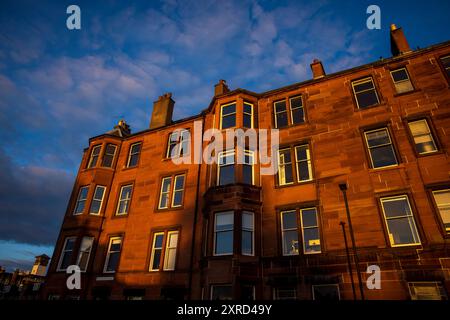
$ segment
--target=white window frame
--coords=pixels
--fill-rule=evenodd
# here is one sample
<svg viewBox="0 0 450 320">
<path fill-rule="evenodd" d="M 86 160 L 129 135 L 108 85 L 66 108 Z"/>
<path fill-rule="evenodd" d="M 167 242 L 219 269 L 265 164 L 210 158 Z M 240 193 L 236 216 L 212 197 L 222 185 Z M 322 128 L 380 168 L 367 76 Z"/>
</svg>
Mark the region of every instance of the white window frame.
<svg viewBox="0 0 450 320">
<path fill-rule="evenodd" d="M 79 190 L 73 213 L 74 216 L 78 215 L 82 215 L 86 209 L 86 205 L 89 193 L 90 185 L 80 186 Z M 84 202 L 82 211 L 77 213 L 78 206 L 80 202 Z M 86 197 L 81 199 L 82 191 L 87 188 Z"/>
<path fill-rule="evenodd" d="M 119 252 L 119 259 L 117 267 L 119 266 L 120 262 L 120 257 L 123 245 L 123 237 L 121 236 L 116 236 L 114 237 L 110 237 L 109 243 L 108 245 L 108 249 L 104 265 L 103 272 L 104 273 L 109 273 L 111 274 L 116 272 L 118 270 L 111 271 L 107 271 L 107 267 L 109 263 L 111 253 L 111 247 L 113 243 L 114 240 L 120 240 L 120 250 L 118 251 L 114 251 L 114 253 L 117 252 Z"/>
<path fill-rule="evenodd" d="M 92 199 L 89 210 L 89 214 L 91 215 L 95 215 L 97 216 L 101 214 L 101 212 L 106 191 L 106 186 L 98 185 L 97 185 L 94 190 L 93 196 Z M 98 213 L 96 213 L 92 212 L 92 204 L 94 201 L 98 201 L 100 202 L 99 209 Z M 95 198 L 97 191 L 98 188 L 102 188 L 103 190 L 102 197 L 101 199 L 97 199 Z"/>
<path fill-rule="evenodd" d="M 218 153 L 217 172 L 217 185 L 222 185 L 220 182 L 220 175 L 221 167 L 226 166 L 234 166 L 234 182 L 236 182 L 236 154 L 235 150 L 229 150 L 227 151 L 220 152 Z M 228 164 L 222 165 L 220 163 L 221 158 L 228 158 L 226 157 L 231 155 L 233 155 L 233 162 L 232 164 Z"/>
<path fill-rule="evenodd" d="M 450 226 L 446 227 L 445 222 L 442 216 L 441 209 L 441 207 L 450 207 L 450 203 L 447 203 L 439 204 L 436 200 L 435 194 L 442 193 L 450 193 L 450 188 L 443 188 L 445 189 L 441 189 L 433 190 L 432 193 L 434 202 L 438 211 L 438 213 L 444 229 L 447 234 L 450 233 Z"/>
<path fill-rule="evenodd" d="M 408 121 L 408 124 L 409 130 L 413 139 L 415 151 L 419 154 L 422 155 L 428 154 L 435 153 L 439 151 L 436 143 L 434 139 L 433 135 L 426 119 L 420 119 L 416 120 Z M 427 135 L 430 137 L 432 144 L 433 142 L 434 148 L 436 150 L 425 152 L 418 152 L 416 146 L 417 145 L 415 139 L 416 137 L 413 132 L 411 128 L 410 124 L 417 123 L 417 122 L 421 122 L 425 123 L 426 127 L 428 131 L 426 134 L 421 134 L 416 136 L 422 136 Z"/>
<path fill-rule="evenodd" d="M 91 152 L 87 167 L 88 169 L 96 167 L 100 158 L 101 150 L 102 145 L 100 144 L 93 146 Z M 97 159 L 96 160 L 95 165 L 92 165 L 94 154 L 95 150 L 98 150 L 98 152 L 96 155 Z"/>
<path fill-rule="evenodd" d="M 253 129 L 254 127 L 254 106 L 253 104 L 248 102 L 244 102 L 243 105 L 243 120 L 245 116 L 245 115 L 250 116 L 251 120 L 251 127 L 248 129 Z M 245 111 L 245 105 L 246 105 L 250 106 L 251 110 L 251 112 L 250 114 L 246 112 Z M 248 128 L 244 126 L 244 119 L 243 121 L 243 127 Z"/>
<path fill-rule="evenodd" d="M 133 191 L 133 184 L 129 184 L 121 186 L 119 195 L 119 199 L 118 201 L 115 215 L 117 216 L 121 216 L 128 215 L 130 207 Z M 122 199 L 122 197 L 123 189 L 127 187 L 131 187 L 130 195 L 129 198 L 126 198 Z M 126 211 L 122 213 L 119 213 L 120 203 L 126 201 L 127 201 Z"/>
<path fill-rule="evenodd" d="M 371 168 L 377 170 L 375 169 L 380 169 L 385 168 L 394 167 L 399 165 L 399 161 L 396 152 L 394 145 L 390 136 L 390 133 L 387 127 L 383 127 L 381 128 L 365 131 L 364 130 L 364 135 L 366 143 L 366 145 L 369 155 L 371 163 Z M 371 151 L 372 148 L 377 148 L 381 147 L 389 145 L 390 145 L 392 149 L 396 162 L 395 164 L 387 165 L 388 166 L 375 167 L 374 164 Z M 389 139 L 389 143 L 387 144 L 378 145 L 374 147 L 370 147 L 369 144 L 367 136 L 368 133 L 376 132 L 378 131 L 383 131 L 387 132 L 387 136 Z"/>
<path fill-rule="evenodd" d="M 393 247 L 399 247 L 416 246 L 421 245 L 421 241 L 419 232 L 416 223 L 413 211 L 410 204 L 409 197 L 404 194 L 400 195 L 380 198 L 382 213 L 383 211 L 383 216 L 389 240 L 390 246 Z M 407 219 L 410 217 L 412 219 L 407 221 L 412 221 L 412 226 L 409 227 L 414 227 L 414 230 L 410 229 L 411 233 L 415 230 L 417 237 L 418 242 L 411 243 L 405 244 L 393 244 L 393 242 L 390 235 L 391 235 L 389 228 L 388 220 L 397 219 Z M 387 218 L 384 206 L 383 205 L 384 201 L 385 202 L 400 200 L 405 199 L 409 207 L 410 215 L 406 215 L 391 217 Z"/>
<path fill-rule="evenodd" d="M 310 207 L 308 208 L 301 208 L 299 211 L 300 217 L 299 217 L 301 228 L 303 247 L 303 253 L 306 254 L 310 255 L 314 254 L 318 254 L 322 253 L 321 232 L 319 222 L 318 212 L 317 207 Z M 317 228 L 319 236 L 319 242 L 320 250 L 315 252 L 306 252 L 306 245 L 305 234 L 304 236 L 305 229 L 314 229 Z M 310 210 L 311 210 L 314 209 L 315 213 L 316 221 L 316 225 L 314 226 L 305 227 L 303 221 L 303 211 Z"/>
<path fill-rule="evenodd" d="M 225 130 L 236 127 L 237 123 L 237 102 L 233 102 L 225 104 L 224 104 L 220 106 L 220 121 L 219 126 L 220 130 Z M 225 117 L 230 117 L 228 116 L 234 115 L 235 121 L 235 125 L 231 127 L 223 129 L 225 128 L 222 127 L 223 123 L 223 116 L 224 118 L 223 112 L 223 108 L 234 104 L 235 106 L 235 112 L 225 115 Z"/>
<path fill-rule="evenodd" d="M 188 129 L 179 129 L 175 131 L 169 134 L 169 135 L 166 153 L 166 158 L 177 158 L 186 156 L 190 154 L 190 130 Z M 180 154 L 183 149 L 183 146 L 186 142 L 187 143 L 186 148 L 187 146 L 187 150 L 183 150 L 187 153 Z M 171 146 L 174 145 L 174 149 L 176 150 L 175 154 L 172 157 L 171 152 Z M 176 140 L 172 140 L 172 136 L 173 136 L 178 134 L 178 138 Z M 187 133 L 187 137 L 185 140 L 185 138 L 184 134 Z"/>
<path fill-rule="evenodd" d="M 164 232 L 155 232 L 153 235 L 153 239 L 152 243 L 151 254 L 149 269 L 150 272 L 155 272 L 160 270 L 164 262 L 163 260 L 164 250 L 164 244 L 165 236 Z M 159 268 L 154 269 L 153 266 L 155 254 L 156 249 L 157 250 L 161 250 L 160 260 L 159 264 Z M 161 247 L 155 247 L 156 241 L 156 240 L 158 236 L 162 236 L 162 242 Z"/>
<path fill-rule="evenodd" d="M 216 212 L 214 215 L 214 225 L 213 254 L 215 256 L 222 256 L 233 255 L 234 253 L 234 232 L 235 226 L 234 211 L 231 210 L 229 211 Z M 232 236 L 232 251 L 229 253 L 216 253 L 217 235 L 218 233 L 225 232 L 230 232 L 231 230 Z M 231 229 L 217 231 L 217 216 L 220 215 L 224 215 L 226 214 L 230 214 L 232 218 L 233 222 L 232 227 Z"/>
<path fill-rule="evenodd" d="M 362 79 L 356 80 L 351 81 L 352 89 L 356 103 L 357 103 L 358 109 L 364 110 L 364 109 L 375 106 L 380 104 L 380 99 L 372 76 L 370 76 Z M 375 104 L 360 108 L 359 103 L 357 96 L 357 93 L 367 92 L 373 90 L 374 90 L 377 98 L 377 103 Z M 361 84 L 371 82 L 373 87 L 373 89 L 365 89 L 361 91 L 356 92 L 354 87 Z"/>
<path fill-rule="evenodd" d="M 95 238 L 87 236 L 82 238 L 80 245 L 76 264 L 80 267 L 81 272 L 86 272 L 87 269 L 89 265 L 90 260 L 90 256 L 93 248 Z M 85 268 L 81 268 L 80 264 L 83 252 L 84 253 L 86 253 L 87 252 L 88 254 L 87 260 Z M 87 241 L 91 241 L 91 243 L 90 250 L 88 251 L 82 251 L 83 243 L 85 240 L 86 239 Z"/>
<path fill-rule="evenodd" d="M 321 284 L 317 285 L 312 285 L 312 292 L 313 300 L 317 300 L 315 298 L 314 288 L 316 287 L 333 286 L 337 287 L 338 299 L 339 300 L 341 300 L 341 296 L 340 291 L 339 284 Z"/>
<path fill-rule="evenodd" d="M 127 168 L 130 168 L 130 163 L 132 156 L 138 155 L 138 159 L 137 163 L 132 167 L 136 167 L 138 164 L 140 159 L 140 155 L 142 147 L 142 142 L 137 142 L 130 145 L 129 153 L 127 163 Z M 139 145 L 140 145 L 139 151 L 137 152 L 133 152 L 133 147 Z"/>
<path fill-rule="evenodd" d="M 160 194 L 158 204 L 158 209 L 167 209 L 169 208 L 171 204 L 171 199 L 170 199 L 172 180 L 172 176 L 167 176 L 169 177 L 163 177 L 161 181 Z M 163 207 L 161 206 L 161 202 L 163 195 L 167 195 L 167 206 Z M 168 190 L 163 192 L 163 190 L 165 183 L 166 179 L 167 180 L 171 181 L 169 183 Z"/>
<path fill-rule="evenodd" d="M 66 252 L 71 252 L 71 254 L 72 256 L 75 250 L 75 246 L 77 237 L 75 236 L 68 236 L 70 237 L 66 237 L 64 241 L 64 244 L 61 251 L 58 263 L 57 271 L 64 271 L 67 269 L 65 268 L 61 268 L 61 265 L 63 261 L 63 258 Z M 66 250 L 66 247 L 69 240 L 74 240 L 73 250 Z"/>
<path fill-rule="evenodd" d="M 289 113 L 288 108 L 288 104 L 287 106 L 286 100 L 282 99 L 284 100 L 280 100 L 273 102 L 273 106 L 275 121 L 275 128 L 279 128 L 277 115 L 282 113 L 286 113 L 287 120 L 287 124 L 285 127 L 281 127 L 283 128 L 288 127 L 290 124 L 288 113 Z M 285 105 L 285 111 L 277 112 L 276 107 L 277 103 L 278 105 L 280 103 L 284 103 Z"/>
<path fill-rule="evenodd" d="M 405 67 L 401 67 L 393 70 L 390 70 L 390 75 L 395 88 L 397 94 L 401 94 L 414 91 L 414 87 L 410 78 L 410 76 L 408 71 Z M 393 75 L 393 73 L 400 71 L 401 70 L 405 70 L 406 76 L 407 74 L 407 79 L 405 80 L 395 81 Z M 399 92 L 398 91 L 397 84 L 407 83 L 405 82 L 409 82 L 411 89 L 407 91 Z"/>
<path fill-rule="evenodd" d="M 255 216 L 254 212 L 245 210 L 243 210 L 241 216 L 241 226 L 242 230 L 241 231 L 243 235 L 244 232 L 251 232 L 251 238 L 252 244 L 251 253 L 244 253 L 242 246 L 242 241 L 243 237 L 241 234 L 241 254 L 243 255 L 250 256 L 254 256 L 255 254 Z M 252 226 L 254 226 L 250 229 L 251 228 L 244 228 L 243 223 L 243 218 L 244 214 L 249 215 L 251 216 Z"/>
<path fill-rule="evenodd" d="M 303 100 L 303 95 L 298 95 L 289 98 L 289 105 L 291 116 L 291 124 L 293 125 L 297 125 L 305 123 L 305 110 Z M 298 109 L 303 109 L 303 122 L 299 123 L 294 123 L 294 121 L 293 110 L 297 110 Z M 298 99 L 299 97 L 302 103 L 301 107 L 292 108 L 292 100 L 297 99 Z"/>
<path fill-rule="evenodd" d="M 282 240 L 281 238 L 282 246 L 282 255 L 285 256 L 294 256 L 299 255 L 300 250 L 299 249 L 299 230 L 297 220 L 297 210 L 293 209 L 295 210 L 284 210 L 280 212 L 280 218 L 281 234 Z M 290 253 L 286 253 L 285 246 L 284 235 L 286 231 L 296 231 L 297 233 L 297 252 Z M 286 213 L 291 213 L 289 212 L 294 212 L 296 219 L 296 224 L 295 228 L 284 228 L 283 221 L 283 214 Z"/>
<path fill-rule="evenodd" d="M 290 165 L 288 166 L 291 171 L 291 174 L 293 174 L 292 164 L 292 151 L 290 147 L 287 148 L 279 149 L 278 152 L 278 174 L 277 172 L 278 178 L 278 184 L 281 186 L 289 185 L 294 184 L 294 177 L 291 178 L 293 178 L 291 182 L 287 182 L 283 183 L 281 182 L 282 178 L 280 172 L 281 174 L 281 169 L 280 171 L 282 164 L 283 166 Z M 290 162 L 281 162 L 281 152 L 287 150 L 288 150 L 289 154 L 291 158 Z M 284 180 L 286 181 L 286 176 L 284 176 Z"/>
<path fill-rule="evenodd" d="M 312 163 L 311 156 L 311 152 L 309 144 L 302 144 L 304 145 L 299 145 L 294 147 L 294 153 L 296 164 L 297 182 L 301 183 L 311 181 L 314 179 L 313 176 Z M 300 173 L 299 166 L 300 162 L 306 162 L 308 166 L 308 169 L 309 179 L 304 180 L 300 180 Z M 306 147 L 306 152 L 307 158 L 305 161 L 304 159 L 300 160 L 298 159 L 297 152 L 297 148 L 303 148 L 301 147 Z"/>
<path fill-rule="evenodd" d="M 273 300 L 297 300 L 297 288 L 294 286 L 293 286 L 289 288 L 287 287 L 277 287 L 273 288 Z M 283 291 L 290 291 L 294 293 L 294 297 L 285 299 L 280 299 L 279 296 L 279 291 Z"/>
<path fill-rule="evenodd" d="M 112 168 L 114 165 L 115 157 L 117 150 L 117 145 L 116 145 L 112 143 L 107 143 L 105 147 L 104 153 L 102 161 L 101 166 L 107 168 Z M 104 164 L 104 160 L 106 156 L 112 156 L 111 165 L 112 166 L 105 166 Z M 113 146 L 114 148 L 114 153 L 111 154 L 107 153 L 108 149 L 108 146 Z"/>
<path fill-rule="evenodd" d="M 164 253 L 163 270 L 166 271 L 172 271 L 176 269 L 177 257 L 179 238 L 179 233 L 178 229 L 173 231 L 168 231 L 167 233 L 166 240 L 166 244 Z M 168 258 L 169 260 L 170 256 L 168 253 L 172 250 L 176 251 L 175 252 L 173 264 L 173 267 L 168 267 Z M 170 247 L 170 239 L 172 235 L 176 235 L 176 242 L 174 247 Z"/>
<path fill-rule="evenodd" d="M 185 185 L 186 181 L 186 175 L 184 174 L 178 174 L 180 175 L 175 175 L 173 181 L 173 185 L 171 194 L 172 198 L 170 202 L 171 203 L 171 207 L 175 208 L 178 207 L 182 207 L 184 202 Z M 175 194 L 176 192 L 180 192 L 181 190 L 182 194 L 181 204 L 177 205 L 174 204 Z M 181 189 L 176 189 L 177 179 L 181 177 L 183 177 L 183 185 Z"/>
</svg>

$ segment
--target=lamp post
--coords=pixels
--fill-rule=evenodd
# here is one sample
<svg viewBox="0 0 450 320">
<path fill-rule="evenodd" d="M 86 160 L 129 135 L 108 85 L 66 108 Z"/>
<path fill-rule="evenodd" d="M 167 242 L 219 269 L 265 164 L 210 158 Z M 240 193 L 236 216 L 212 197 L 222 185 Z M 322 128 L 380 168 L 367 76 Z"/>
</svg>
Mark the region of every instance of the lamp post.
<svg viewBox="0 0 450 320">
<path fill-rule="evenodd" d="M 356 267 L 356 271 L 358 278 L 359 286 L 360 290 L 361 300 L 365 300 L 364 293 L 363 285 L 361 275 L 359 269 L 359 259 L 357 253 L 354 235 L 352 225 L 350 214 L 347 197 L 346 191 L 347 191 L 347 183 L 343 183 L 338 185 L 343 194 L 346 210 L 350 235 L 352 243 L 352 246 L 354 254 L 354 258 Z"/>
<path fill-rule="evenodd" d="M 349 251 L 346 233 L 345 228 L 345 223 L 342 221 L 339 223 L 342 227 L 343 234 L 345 246 L 346 251 L 347 261 L 349 269 L 350 278 L 352 287 L 352 289 L 354 300 L 356 300 L 356 293 L 353 275 L 352 266 Z"/>
</svg>

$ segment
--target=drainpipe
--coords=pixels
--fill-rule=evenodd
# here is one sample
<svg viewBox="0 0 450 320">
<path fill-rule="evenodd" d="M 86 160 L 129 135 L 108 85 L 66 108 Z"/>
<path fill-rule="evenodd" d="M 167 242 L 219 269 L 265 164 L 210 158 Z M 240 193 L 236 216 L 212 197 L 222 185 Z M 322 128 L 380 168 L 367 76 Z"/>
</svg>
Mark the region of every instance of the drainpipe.
<svg viewBox="0 0 450 320">
<path fill-rule="evenodd" d="M 349 251 L 346 233 L 345 228 L 345 223 L 341 221 L 339 224 L 341 225 L 343 234 L 346 252 L 347 260 L 349 271 L 351 281 L 353 296 L 354 300 L 356 300 L 356 293 L 353 275 L 352 266 Z"/>
<path fill-rule="evenodd" d="M 349 228 L 352 244 L 354 254 L 354 258 L 356 267 L 356 272 L 358 277 L 361 300 L 365 300 L 363 287 L 361 275 L 359 269 L 359 259 L 357 253 L 354 235 L 352 225 L 349 208 L 348 204 L 347 193 L 346 195 L 347 185 L 344 183 L 338 185 L 343 194 L 348 222 Z"/>
<path fill-rule="evenodd" d="M 205 120 L 205 112 L 202 115 L 202 128 L 200 158 L 199 165 L 198 163 L 197 181 L 195 201 L 195 207 L 193 224 L 192 229 L 191 253 L 190 258 L 189 268 L 188 289 L 188 300 L 191 300 L 192 292 L 193 265 L 194 264 L 195 242 L 197 223 L 198 214 L 199 206 L 198 207 L 199 200 L 198 202 L 200 183 L 201 172 L 202 158 L 203 154 L 202 153 L 203 140 Z M 197 153 L 197 150 L 193 151 Z"/>
</svg>

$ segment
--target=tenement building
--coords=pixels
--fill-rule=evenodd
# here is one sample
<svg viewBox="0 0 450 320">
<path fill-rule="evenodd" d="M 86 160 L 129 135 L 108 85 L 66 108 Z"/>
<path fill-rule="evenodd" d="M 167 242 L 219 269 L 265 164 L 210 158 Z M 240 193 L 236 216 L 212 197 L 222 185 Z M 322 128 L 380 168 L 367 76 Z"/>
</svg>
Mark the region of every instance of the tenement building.
<svg viewBox="0 0 450 320">
<path fill-rule="evenodd" d="M 110 132 L 91 138 L 84 152 L 56 245 L 43 295 L 49 299 L 362 299 L 447 299 L 450 292 L 450 41 L 414 51 L 410 48 L 402 30 L 392 25 L 390 32 L 392 57 L 329 75 L 318 59 L 311 63 L 313 79 L 258 94 L 244 89 L 229 90 L 223 79 L 216 85 L 211 103 L 200 114 L 172 122 L 174 103 L 171 94 L 164 94 L 155 101 L 148 130 L 133 133 L 123 120 Z M 275 141 L 274 129 L 278 129 L 279 146 L 271 157 L 277 169 L 270 175 L 260 160 L 261 142 L 255 148 L 247 136 L 243 147 L 233 147 L 210 153 L 217 161 L 205 162 L 202 156 L 214 140 L 238 140 L 227 131 L 256 131 L 259 142 Z M 66 285 L 69 265 L 79 265 L 82 288 L 70 290 Z M 200 149 L 201 161 L 176 161 L 194 158 Z M 213 139 L 209 132 L 217 128 Z"/>
</svg>

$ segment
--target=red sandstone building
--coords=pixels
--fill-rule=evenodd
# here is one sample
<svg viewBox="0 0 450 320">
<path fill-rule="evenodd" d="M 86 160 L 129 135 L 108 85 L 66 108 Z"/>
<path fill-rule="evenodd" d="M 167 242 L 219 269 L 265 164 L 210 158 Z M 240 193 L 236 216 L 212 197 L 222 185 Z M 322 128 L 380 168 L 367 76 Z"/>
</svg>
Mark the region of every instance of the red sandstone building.
<svg viewBox="0 0 450 320">
<path fill-rule="evenodd" d="M 263 93 L 254 93 L 243 89 L 229 90 L 224 81 L 217 83 L 210 105 L 199 115 L 172 122 L 173 101 L 170 94 L 163 95 L 155 102 L 149 129 L 132 134 L 123 121 L 110 132 L 91 138 L 83 156 L 52 259 L 45 288 L 45 299 L 120 299 L 354 299 L 352 277 L 358 300 L 360 295 L 344 196 L 340 186 L 345 186 L 365 299 L 447 299 L 450 289 L 450 174 L 449 159 L 450 137 L 450 42 L 416 50 L 410 49 L 401 28 L 391 28 L 391 44 L 393 57 L 327 76 L 319 60 L 312 63 L 313 79 Z M 211 128 L 222 130 L 229 128 L 279 129 L 278 174 L 262 175 L 260 166 L 253 161 L 259 150 L 246 150 L 245 164 L 236 164 L 235 157 L 239 150 L 231 149 L 217 155 L 219 164 L 175 164 L 171 158 L 189 155 L 195 149 L 193 134 L 195 123 L 201 123 L 203 132 Z M 67 290 L 65 269 L 72 264 L 78 264 L 82 271 L 81 290 Z M 381 289 L 368 289 L 366 269 L 370 264 L 379 266 L 381 273 Z M 350 250 L 347 256 L 342 221 Z"/>
</svg>

